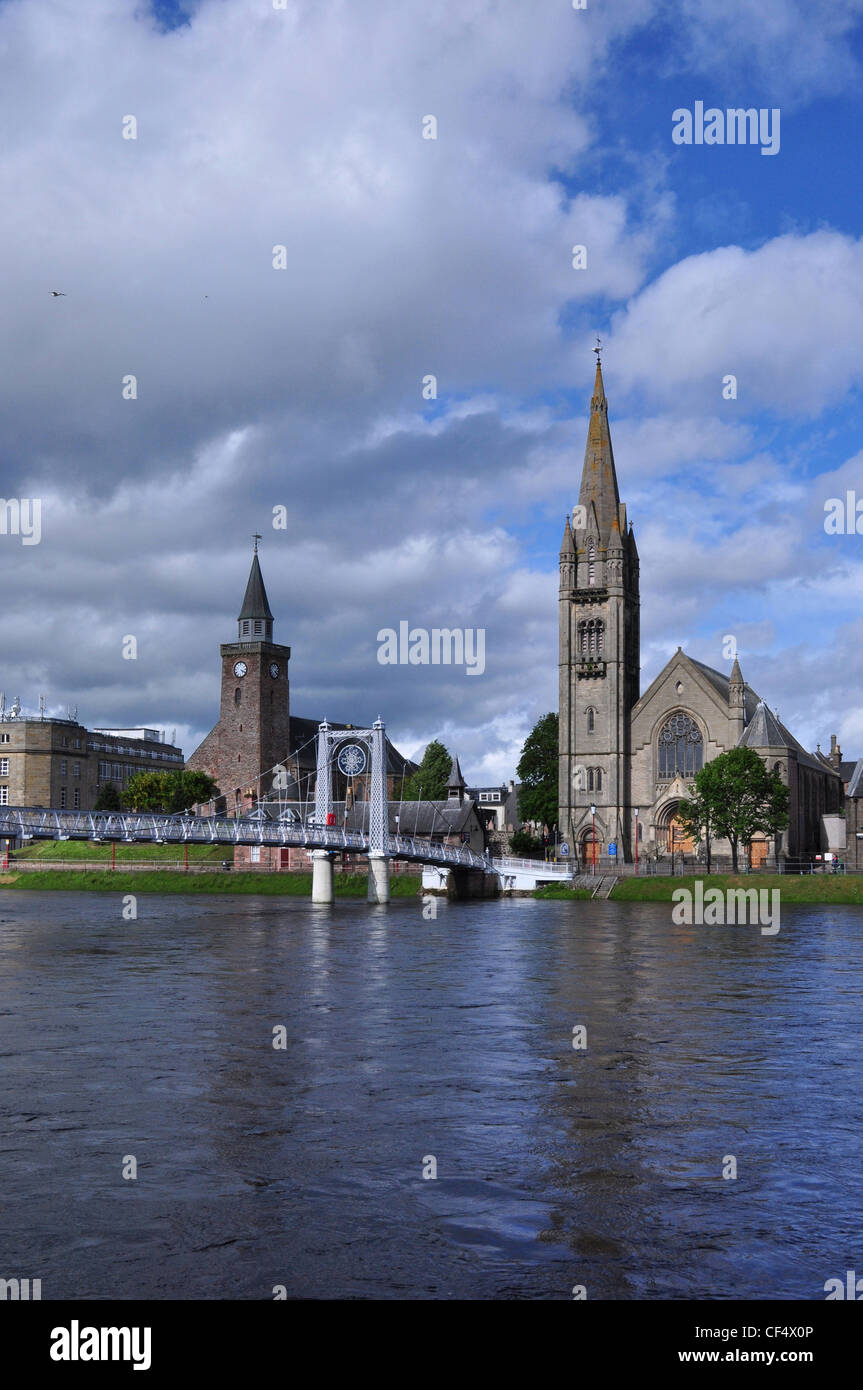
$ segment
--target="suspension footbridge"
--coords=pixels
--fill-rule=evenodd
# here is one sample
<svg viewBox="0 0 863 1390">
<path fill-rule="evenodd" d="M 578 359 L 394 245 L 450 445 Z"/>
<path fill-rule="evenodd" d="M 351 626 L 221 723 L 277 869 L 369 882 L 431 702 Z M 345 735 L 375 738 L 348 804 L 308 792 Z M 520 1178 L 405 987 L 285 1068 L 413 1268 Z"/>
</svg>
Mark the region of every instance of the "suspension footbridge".
<svg viewBox="0 0 863 1390">
<path fill-rule="evenodd" d="M 196 816 L 127 811 L 96 812 L 37 807 L 0 807 L 0 836 L 26 843 L 36 840 L 87 841 L 96 843 L 153 844 L 294 847 L 311 851 L 313 867 L 312 901 L 327 903 L 334 902 L 334 857 L 347 853 L 367 857 L 369 865 L 369 901 L 389 902 L 389 865 L 395 859 L 423 864 L 423 888 L 445 892 L 451 885 L 450 874 L 463 884 L 466 876 L 482 875 L 489 892 L 528 890 L 540 882 L 569 881 L 573 875 L 567 865 L 481 855 L 467 844 L 446 844 L 443 839 L 390 833 L 385 770 L 385 727 L 379 719 L 370 729 L 334 730 L 325 720 L 318 728 L 314 815 L 305 822 L 281 800 L 261 804 L 249 815 Z M 331 774 L 338 747 L 349 742 L 352 748 L 367 748 L 371 764 L 367 830 L 350 830 L 336 827 Z"/>
</svg>

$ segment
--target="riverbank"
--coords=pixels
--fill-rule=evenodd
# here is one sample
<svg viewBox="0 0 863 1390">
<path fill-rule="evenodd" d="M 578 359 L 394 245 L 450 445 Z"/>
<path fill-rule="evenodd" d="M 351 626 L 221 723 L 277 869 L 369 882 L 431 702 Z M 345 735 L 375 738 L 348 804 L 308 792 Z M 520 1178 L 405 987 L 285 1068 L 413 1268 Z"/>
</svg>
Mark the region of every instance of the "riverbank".
<svg viewBox="0 0 863 1390">
<path fill-rule="evenodd" d="M 728 888 L 750 890 L 778 890 L 782 903 L 833 904 L 863 905 L 863 876 L 817 874 L 811 875 L 768 875 L 759 873 L 750 875 L 692 875 L 684 877 L 628 877 L 620 879 L 613 890 L 612 899 L 618 901 L 672 902 L 675 889 L 684 888 L 692 891 L 696 881 L 700 880 L 706 887 L 718 888 L 724 893 Z"/>
<path fill-rule="evenodd" d="M 157 870 L 128 873 L 108 870 L 50 870 L 0 874 L 0 887 L 26 891 L 91 891 L 127 894 L 154 893 L 164 894 L 259 895 L 311 897 L 312 875 L 304 873 L 220 872 L 199 872 L 187 874 L 174 871 Z M 335 896 L 361 898 L 367 895 L 367 876 L 363 874 L 334 875 Z M 419 896 L 422 881 L 418 875 L 392 875 L 390 882 L 391 897 L 410 898 Z"/>
</svg>

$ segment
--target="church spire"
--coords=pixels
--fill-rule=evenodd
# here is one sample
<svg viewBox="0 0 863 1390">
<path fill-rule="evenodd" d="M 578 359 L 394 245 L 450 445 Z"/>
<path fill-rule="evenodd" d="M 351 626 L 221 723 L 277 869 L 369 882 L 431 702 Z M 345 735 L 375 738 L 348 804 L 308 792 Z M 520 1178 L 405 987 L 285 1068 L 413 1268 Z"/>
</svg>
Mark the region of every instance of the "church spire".
<svg viewBox="0 0 863 1390">
<path fill-rule="evenodd" d="M 600 544 L 606 544 L 613 519 L 617 519 L 620 512 L 620 501 L 608 420 L 608 406 L 601 369 L 600 347 L 596 347 L 597 364 L 579 499 L 579 505 L 589 511 L 591 501 L 594 506 L 600 531 Z"/>
<path fill-rule="evenodd" d="M 240 641 L 255 640 L 272 641 L 273 615 L 269 605 L 258 557 L 257 541 L 261 537 L 256 537 L 253 558 L 242 607 L 238 620 L 238 637 Z"/>
</svg>

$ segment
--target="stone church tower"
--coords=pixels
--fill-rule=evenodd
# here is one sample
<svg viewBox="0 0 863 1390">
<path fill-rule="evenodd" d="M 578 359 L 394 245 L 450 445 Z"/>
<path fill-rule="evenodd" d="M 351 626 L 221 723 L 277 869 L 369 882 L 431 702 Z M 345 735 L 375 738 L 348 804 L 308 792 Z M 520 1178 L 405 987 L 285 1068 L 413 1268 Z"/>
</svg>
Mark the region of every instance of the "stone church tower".
<svg viewBox="0 0 863 1390">
<path fill-rule="evenodd" d="M 250 790 L 254 799 L 272 791 L 272 774 L 261 779 L 261 774 L 285 762 L 290 751 L 290 723 L 288 666 L 291 648 L 273 643 L 273 619 L 262 577 L 256 544 L 238 624 L 237 640 L 221 646 L 221 700 L 219 721 L 187 761 L 187 768 L 209 773 L 216 780 L 227 811 L 232 814 L 236 807 L 248 807 Z"/>
<path fill-rule="evenodd" d="M 559 833 L 582 862 L 590 861 L 592 823 L 591 804 L 595 805 L 597 855 L 606 853 L 610 842 L 616 842 L 619 858 L 630 858 L 630 725 L 632 710 L 639 697 L 640 661 L 639 614 L 639 560 L 633 533 L 627 526 L 626 507 L 620 501 L 608 421 L 608 407 L 597 348 L 597 366 L 578 505 L 571 520 L 567 517 L 559 559 Z"/>
</svg>

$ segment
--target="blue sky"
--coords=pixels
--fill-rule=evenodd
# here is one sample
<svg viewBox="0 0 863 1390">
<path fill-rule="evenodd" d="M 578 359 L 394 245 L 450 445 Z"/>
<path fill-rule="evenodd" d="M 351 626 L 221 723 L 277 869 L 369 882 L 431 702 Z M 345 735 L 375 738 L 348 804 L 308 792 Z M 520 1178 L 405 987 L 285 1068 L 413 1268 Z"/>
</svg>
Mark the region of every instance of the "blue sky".
<svg viewBox="0 0 863 1390">
<path fill-rule="evenodd" d="M 862 537 L 824 534 L 824 501 L 863 484 L 859 404 L 863 365 L 863 253 L 859 170 L 863 1 L 623 0 L 576 11 L 564 0 L 379 0 L 359 7 L 344 0 L 199 0 L 195 5 L 87 0 L 87 25 L 72 0 L 0 3 L 2 234 L 6 255 L 0 456 L 1 495 L 43 500 L 43 538 L 37 547 L 0 535 L 0 585 L 16 599 L 5 615 L 1 688 L 28 707 L 76 705 L 85 722 L 173 727 L 189 753 L 217 716 L 219 643 L 232 637 L 256 530 L 279 639 L 292 647 L 291 700 L 297 714 L 364 721 L 380 714 L 407 753 L 441 736 L 476 781 L 510 777 L 532 722 L 556 703 L 556 563 L 564 516 L 577 498 L 597 333 L 601 335 L 617 471 L 642 556 L 642 690 L 677 646 L 723 670 L 722 637 L 735 635 L 745 676 L 810 748 L 837 732 L 847 757 L 863 754 Z M 486 674 L 379 665 L 376 633 L 405 619 L 414 625 L 486 628 Z M 781 110 L 781 149 L 673 144 L 672 112 L 695 105 Z M 122 637 L 138 636 L 139 660 L 122 661 Z M 571 268 L 572 245 L 588 246 L 588 270 Z M 439 377 L 438 401 L 421 399 L 425 374 Z M 438 140 L 421 139 L 424 115 L 437 116 Z M 287 506 L 287 530 L 272 530 L 273 506 Z M 737 400 L 722 400 L 725 374 L 737 376 Z M 122 399 L 121 380 L 136 375 L 137 400 Z M 273 246 L 287 246 L 287 270 L 273 269 Z M 125 116 L 136 117 L 137 139 L 121 138 Z"/>
</svg>

